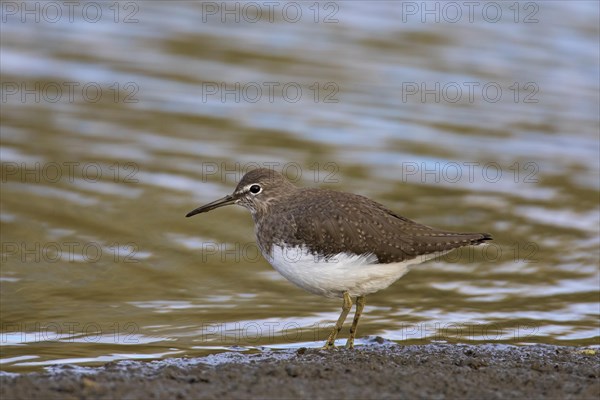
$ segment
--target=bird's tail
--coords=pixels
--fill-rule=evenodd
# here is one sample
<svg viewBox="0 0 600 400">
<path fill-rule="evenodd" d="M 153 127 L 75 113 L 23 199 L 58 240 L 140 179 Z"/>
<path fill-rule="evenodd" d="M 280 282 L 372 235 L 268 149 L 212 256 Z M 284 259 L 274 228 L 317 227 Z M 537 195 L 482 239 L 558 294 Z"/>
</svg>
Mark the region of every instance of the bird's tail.
<svg viewBox="0 0 600 400">
<path fill-rule="evenodd" d="M 491 234 L 487 233 L 480 233 L 478 234 L 482 237 L 478 238 L 475 238 L 472 244 L 474 245 L 485 244 L 486 241 L 493 240 L 493 238 Z"/>
</svg>

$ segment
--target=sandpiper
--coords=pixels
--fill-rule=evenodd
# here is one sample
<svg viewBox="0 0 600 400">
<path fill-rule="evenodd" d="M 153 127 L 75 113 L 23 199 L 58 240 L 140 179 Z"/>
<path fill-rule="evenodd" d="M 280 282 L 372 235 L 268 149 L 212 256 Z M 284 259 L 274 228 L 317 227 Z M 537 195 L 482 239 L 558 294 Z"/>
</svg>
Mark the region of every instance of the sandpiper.
<svg viewBox="0 0 600 400">
<path fill-rule="evenodd" d="M 422 262 L 463 246 L 477 245 L 493 238 L 487 233 L 462 233 L 440 230 L 414 222 L 391 211 L 381 204 L 360 195 L 324 189 L 296 187 L 281 174 L 271 169 L 259 168 L 245 174 L 232 194 L 197 208 L 186 215 L 188 217 L 231 204 L 241 205 L 250 211 L 254 220 L 257 243 L 263 255 L 274 268 L 288 280 L 309 292 L 327 297 L 343 299 L 342 311 L 323 348 L 335 348 L 335 341 L 352 306 L 352 298 L 356 298 L 356 310 L 346 347 L 353 348 L 357 325 L 365 305 L 365 296 L 386 288 L 408 272 L 408 266 Z"/>
</svg>

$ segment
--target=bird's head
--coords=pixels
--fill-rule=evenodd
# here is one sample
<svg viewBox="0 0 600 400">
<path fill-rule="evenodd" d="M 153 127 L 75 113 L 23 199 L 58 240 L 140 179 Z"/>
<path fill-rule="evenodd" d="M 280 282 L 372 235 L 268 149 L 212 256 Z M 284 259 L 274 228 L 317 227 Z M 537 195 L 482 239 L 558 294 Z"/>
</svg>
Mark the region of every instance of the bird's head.
<svg viewBox="0 0 600 400">
<path fill-rule="evenodd" d="M 235 204 L 243 206 L 249 210 L 254 214 L 265 210 L 274 200 L 292 192 L 296 187 L 291 183 L 281 174 L 271 169 L 263 168 L 259 168 L 248 172 L 241 179 L 233 193 L 222 198 L 199 207 L 188 213 L 185 217 L 190 217 L 200 213 L 207 212 L 226 205 Z"/>
</svg>

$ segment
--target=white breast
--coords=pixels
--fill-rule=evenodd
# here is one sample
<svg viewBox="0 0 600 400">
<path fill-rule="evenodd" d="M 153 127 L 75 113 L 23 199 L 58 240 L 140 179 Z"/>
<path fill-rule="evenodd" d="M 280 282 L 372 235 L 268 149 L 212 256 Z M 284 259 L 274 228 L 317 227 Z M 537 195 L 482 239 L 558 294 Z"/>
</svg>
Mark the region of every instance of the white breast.
<svg viewBox="0 0 600 400">
<path fill-rule="evenodd" d="M 290 247 L 274 245 L 270 254 L 263 254 L 272 266 L 284 277 L 298 286 L 312 293 L 329 297 L 342 297 L 344 291 L 348 291 L 351 296 L 364 296 L 386 288 L 405 274 L 408 270 L 409 265 L 419 263 L 428 259 L 421 257 L 397 263 L 377 264 L 377 257 L 372 254 L 358 255 L 347 253 L 341 253 L 328 259 L 314 255 L 302 247 Z"/>
</svg>

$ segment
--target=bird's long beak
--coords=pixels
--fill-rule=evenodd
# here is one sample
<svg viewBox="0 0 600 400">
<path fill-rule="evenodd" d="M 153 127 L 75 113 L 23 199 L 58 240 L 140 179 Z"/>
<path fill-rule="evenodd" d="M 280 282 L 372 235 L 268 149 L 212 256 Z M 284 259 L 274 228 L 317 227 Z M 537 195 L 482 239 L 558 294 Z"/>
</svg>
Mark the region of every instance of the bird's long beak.
<svg viewBox="0 0 600 400">
<path fill-rule="evenodd" d="M 234 195 L 227 195 L 227 196 L 197 208 L 187 214 L 186 213 L 186 217 L 190 217 L 195 215 L 201 213 L 207 212 L 220 207 L 232 204 L 234 204 L 237 199 Z"/>
</svg>

